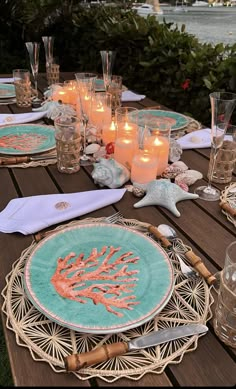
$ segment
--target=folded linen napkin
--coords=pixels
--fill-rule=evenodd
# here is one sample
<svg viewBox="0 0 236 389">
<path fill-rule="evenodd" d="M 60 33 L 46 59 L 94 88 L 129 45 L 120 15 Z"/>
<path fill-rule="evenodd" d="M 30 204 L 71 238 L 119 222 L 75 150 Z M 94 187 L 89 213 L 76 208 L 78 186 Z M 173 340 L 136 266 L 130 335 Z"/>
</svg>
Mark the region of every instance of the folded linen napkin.
<svg viewBox="0 0 236 389">
<path fill-rule="evenodd" d="M 182 137 L 181 137 L 176 140 L 178 144 L 180 144 L 183 150 L 186 149 L 208 148 L 212 147 L 211 146 L 211 129 L 209 128 L 204 128 L 187 134 Z M 225 135 L 223 140 L 232 140 L 232 136 L 230 135 Z"/>
<path fill-rule="evenodd" d="M 20 232 L 25 235 L 37 232 L 47 227 L 85 214 L 101 208 L 119 201 L 125 193 L 126 189 L 103 189 L 97 190 L 66 194 L 58 194 L 42 195 L 19 198 L 11 200 L 0 214 L 0 231 L 6 233 Z"/>
<path fill-rule="evenodd" d="M 43 111 L 45 112 L 39 112 L 35 113 L 33 112 L 17 114 L 0 114 L 0 126 L 8 125 L 12 124 L 16 124 L 32 122 L 40 119 L 44 117 L 47 113 L 47 111 Z"/>
<path fill-rule="evenodd" d="M 122 96 L 121 98 L 122 102 L 135 101 L 139 101 L 145 98 L 147 96 L 143 95 L 137 94 L 131 91 L 127 90 L 128 91 L 124 91 L 122 92 Z"/>
<path fill-rule="evenodd" d="M 13 83 L 14 82 L 14 78 L 0 78 L 0 83 Z"/>
</svg>

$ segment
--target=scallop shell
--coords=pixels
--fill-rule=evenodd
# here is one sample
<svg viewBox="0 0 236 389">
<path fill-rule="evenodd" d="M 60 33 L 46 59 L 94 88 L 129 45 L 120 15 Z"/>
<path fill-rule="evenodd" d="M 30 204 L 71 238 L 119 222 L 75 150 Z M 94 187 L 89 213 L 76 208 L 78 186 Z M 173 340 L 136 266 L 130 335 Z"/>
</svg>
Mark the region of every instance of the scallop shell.
<svg viewBox="0 0 236 389">
<path fill-rule="evenodd" d="M 98 162 L 93 164 L 94 168 L 91 174 L 93 179 L 95 183 L 101 186 L 106 186 L 112 189 L 121 187 L 124 183 L 128 181 L 130 177 L 130 173 L 128 169 L 123 165 L 119 163 L 112 158 L 108 159 L 100 158 Z"/>
<path fill-rule="evenodd" d="M 87 154 L 92 154 L 97 153 L 101 146 L 99 144 L 93 143 L 91 144 L 90 144 L 86 147 L 85 152 Z"/>
<path fill-rule="evenodd" d="M 198 180 L 204 177 L 203 176 L 199 171 L 193 170 L 188 170 L 180 174 L 175 177 L 175 183 L 179 185 L 179 183 L 184 183 L 188 186 L 192 185 L 193 184 Z"/>
<path fill-rule="evenodd" d="M 188 166 L 182 161 L 177 161 L 171 164 L 173 165 L 170 166 L 174 167 L 177 167 L 181 169 L 182 171 L 183 172 L 187 170 L 188 170 Z"/>
<path fill-rule="evenodd" d="M 171 179 L 175 178 L 178 174 L 183 173 L 183 171 L 180 167 L 176 166 L 178 167 L 171 165 L 169 165 L 164 171 L 161 176 L 165 178 Z"/>
<path fill-rule="evenodd" d="M 181 181 L 180 180 L 177 184 L 179 187 L 187 192 L 189 191 L 189 189 L 188 185 Z"/>
</svg>

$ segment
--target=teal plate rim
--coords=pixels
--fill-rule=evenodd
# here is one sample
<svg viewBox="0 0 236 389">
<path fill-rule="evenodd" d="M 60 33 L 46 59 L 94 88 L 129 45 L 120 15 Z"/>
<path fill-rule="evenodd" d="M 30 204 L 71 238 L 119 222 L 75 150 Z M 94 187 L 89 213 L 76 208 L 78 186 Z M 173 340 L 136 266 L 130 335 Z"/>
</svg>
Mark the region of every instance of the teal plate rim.
<svg viewBox="0 0 236 389">
<path fill-rule="evenodd" d="M 1 95 L 1 92 L 0 95 L 0 99 L 3 99 L 16 97 L 15 88 L 16 87 L 12 84 L 2 83 L 0 83 L 0 90 L 3 89 L 5 89 L 9 91 L 10 92 L 5 95 Z"/>
<path fill-rule="evenodd" d="M 141 109 L 143 110 L 139 110 L 138 116 L 140 120 L 140 118 L 142 115 L 142 113 L 148 113 L 151 115 L 162 118 L 171 119 L 175 120 L 177 122 L 171 127 L 171 131 L 174 131 L 179 130 L 187 126 L 190 120 L 190 119 L 183 114 L 178 113 L 173 111 L 169 111 L 153 109 Z"/>
<path fill-rule="evenodd" d="M 56 147 L 55 138 L 55 127 L 41 124 L 34 124 L 28 123 L 26 124 L 11 124 L 5 125 L 0 127 L 0 154 L 9 155 L 30 155 L 37 154 L 51 150 Z M 12 140 L 17 135 L 23 136 L 31 134 L 35 137 L 36 135 L 43 137 L 42 142 L 34 147 L 27 149 L 22 150 L 20 149 L 15 148 L 18 147 L 17 143 L 12 147 L 3 147 L 2 142 L 3 137 L 12 136 Z M 31 140 L 26 138 L 23 144 L 27 146 L 27 141 Z"/>
<path fill-rule="evenodd" d="M 141 325 L 151 319 L 162 310 L 172 296 L 174 285 L 174 270 L 170 259 L 162 247 L 154 240 L 138 231 L 119 225 L 103 223 L 89 223 L 77 226 L 67 227 L 47 237 L 38 243 L 27 259 L 25 264 L 23 281 L 26 294 L 35 307 L 47 317 L 62 326 L 81 332 L 99 334 L 105 334 L 121 332 Z M 123 316 L 119 317 L 112 312 L 108 312 L 103 303 L 95 303 L 89 298 L 83 303 L 63 297 L 57 292 L 51 282 L 51 277 L 55 274 L 58 260 L 67 256 L 71 251 L 75 253 L 76 259 L 84 251 L 86 260 L 94 248 L 101 249 L 104 245 L 108 247 L 122 244 L 124 245 L 119 255 L 130 252 L 139 257 L 137 263 L 126 264 L 129 271 L 134 269 L 132 264 L 138 272 L 138 279 L 135 286 L 128 292 L 136 295 L 137 305 L 133 305 L 133 309 L 120 309 L 115 306 L 115 311 L 122 312 Z M 93 282 L 99 283 L 98 279 L 85 283 L 85 289 L 90 287 Z M 118 283 L 117 279 L 110 281 L 113 286 Z M 126 297 L 127 291 L 121 293 L 121 299 Z M 126 282 L 133 283 L 131 274 Z M 76 291 L 80 290 L 79 286 L 72 284 Z M 115 262 L 119 252 L 112 257 Z M 101 255 L 99 264 L 105 259 Z M 91 270 L 86 269 L 88 273 L 94 269 L 91 265 Z M 76 244 L 80 249 L 75 251 Z M 105 245 L 108 241 L 113 244 Z"/>
</svg>

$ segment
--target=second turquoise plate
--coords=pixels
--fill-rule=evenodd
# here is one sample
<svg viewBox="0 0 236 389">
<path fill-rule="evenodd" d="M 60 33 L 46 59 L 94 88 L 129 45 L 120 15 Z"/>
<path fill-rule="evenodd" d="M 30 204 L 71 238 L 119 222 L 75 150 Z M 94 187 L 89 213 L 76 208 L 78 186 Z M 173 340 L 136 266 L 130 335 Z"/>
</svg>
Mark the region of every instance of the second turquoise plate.
<svg viewBox="0 0 236 389">
<path fill-rule="evenodd" d="M 0 99 L 3 98 L 12 98 L 16 96 L 15 91 L 15 86 L 12 84 L 10 84 L 0 83 Z"/>
<path fill-rule="evenodd" d="M 149 126 L 152 127 L 156 127 L 157 125 L 157 121 L 158 117 L 160 120 L 165 121 L 171 125 L 171 131 L 173 131 L 181 129 L 185 127 L 189 122 L 189 120 L 185 115 L 181 114 L 171 111 L 145 109 L 139 111 L 138 119 L 139 121 L 139 125 L 145 125 L 145 121 L 148 120 L 149 122 Z"/>
</svg>

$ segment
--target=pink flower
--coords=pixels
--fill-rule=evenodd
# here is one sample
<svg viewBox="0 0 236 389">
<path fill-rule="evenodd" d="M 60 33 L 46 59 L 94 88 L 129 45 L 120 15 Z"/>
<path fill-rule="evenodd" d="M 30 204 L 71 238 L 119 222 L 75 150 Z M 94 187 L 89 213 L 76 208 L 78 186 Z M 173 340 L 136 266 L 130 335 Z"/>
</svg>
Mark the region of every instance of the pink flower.
<svg viewBox="0 0 236 389">
<path fill-rule="evenodd" d="M 184 90 L 188 89 L 190 85 L 190 81 L 192 81 L 190 79 L 186 79 L 181 85 L 181 88 Z"/>
</svg>

